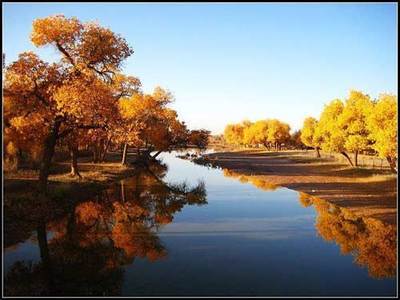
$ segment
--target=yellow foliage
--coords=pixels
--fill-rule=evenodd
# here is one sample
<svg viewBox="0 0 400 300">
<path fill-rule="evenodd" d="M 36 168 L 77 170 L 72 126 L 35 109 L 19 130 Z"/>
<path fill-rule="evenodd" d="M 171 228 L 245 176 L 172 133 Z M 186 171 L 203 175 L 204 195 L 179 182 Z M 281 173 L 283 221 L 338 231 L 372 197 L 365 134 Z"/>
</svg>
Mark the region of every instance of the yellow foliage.
<svg viewBox="0 0 400 300">
<path fill-rule="evenodd" d="M 223 169 L 223 173 L 225 177 L 230 177 L 238 179 L 241 183 L 250 183 L 256 187 L 262 190 L 267 191 L 273 191 L 280 187 L 275 184 L 269 182 L 260 177 L 256 176 L 245 175 L 228 169 Z"/>
<path fill-rule="evenodd" d="M 257 121 L 253 124 L 252 124 L 244 130 L 244 135 L 243 139 L 245 144 L 252 145 L 259 144 L 259 143 L 263 144 L 267 144 L 268 140 L 268 120 L 259 120 L 261 121 Z"/>
<path fill-rule="evenodd" d="M 95 23 L 83 23 L 75 18 L 67 18 L 62 15 L 56 15 L 34 20 L 31 36 L 32 43 L 38 47 L 52 45 L 62 56 L 62 60 L 57 63 L 50 64 L 43 61 L 35 54 L 31 52 L 20 53 L 18 60 L 6 67 L 4 88 L 6 125 L 10 137 L 18 148 L 31 152 L 38 156 L 43 149 L 47 153 L 54 153 L 54 150 L 44 148 L 53 148 L 58 140 L 67 136 L 78 129 L 87 129 L 92 128 L 91 135 L 86 140 L 97 139 L 99 135 L 104 135 L 105 128 L 115 131 L 120 119 L 117 102 L 120 97 L 128 97 L 139 90 L 140 82 L 137 78 L 119 73 L 122 61 L 134 52 L 124 39 L 110 30 Z M 48 178 L 48 162 L 42 171 L 40 178 Z M 70 137 L 64 141 L 71 143 L 78 137 L 75 133 L 74 138 Z M 43 143 L 47 139 L 52 143 Z"/>
<path fill-rule="evenodd" d="M 96 126 L 106 125 L 118 112 L 117 108 L 114 104 L 114 100 L 112 96 L 111 90 L 107 84 L 93 76 L 90 80 L 76 80 L 66 83 L 58 89 L 54 95 L 57 109 L 61 115 L 74 119 L 75 123 L 78 123 L 88 125 L 96 124 Z"/>
<path fill-rule="evenodd" d="M 309 147 L 314 147 L 312 148 L 320 147 L 320 143 L 315 139 L 314 140 L 315 133 L 316 127 L 317 129 L 318 122 L 315 118 L 311 117 L 307 117 L 304 121 L 302 130 L 301 131 L 301 142 L 305 145 Z"/>
<path fill-rule="evenodd" d="M 372 102 L 369 96 L 362 93 L 358 91 L 350 91 L 349 98 L 346 100 L 344 108 L 338 120 L 338 124 L 344 132 L 345 140 L 344 146 L 346 150 L 350 152 L 354 152 L 364 150 L 368 148 L 369 143 L 368 136 L 368 132 L 366 123 L 367 115 L 371 110 Z"/>
<path fill-rule="evenodd" d="M 340 99 L 335 99 L 325 106 L 319 120 L 311 118 L 305 118 L 301 136 L 302 141 L 305 145 L 313 147 L 320 147 L 325 151 L 342 153 L 350 160 L 346 152 L 355 152 L 355 159 L 359 152 L 370 149 L 374 149 L 380 157 L 387 159 L 392 170 L 396 171 L 397 153 L 397 97 L 393 95 L 382 94 L 377 101 L 373 101 L 369 96 L 359 91 L 351 90 L 344 104 Z"/>
<path fill-rule="evenodd" d="M 45 45 L 51 43 L 58 43 L 63 45 L 68 44 L 72 44 L 76 40 L 83 29 L 83 26 L 79 20 L 73 17 L 73 18 L 68 19 L 61 15 L 57 15 L 44 18 L 34 20 L 33 25 L 33 30 L 31 34 L 31 40 L 35 46 L 40 46 Z"/>
<path fill-rule="evenodd" d="M 224 138 L 228 144 L 239 145 L 243 144 L 244 134 L 245 129 L 249 127 L 251 125 L 247 123 L 245 124 L 241 123 L 243 124 L 229 124 L 225 127 L 224 134 Z"/>
<path fill-rule="evenodd" d="M 372 106 L 368 115 L 367 124 L 370 134 L 369 136 L 373 142 L 372 148 L 378 152 L 379 156 L 383 158 L 390 157 L 396 160 L 397 156 L 397 147 L 398 109 L 397 97 L 393 95 L 382 94 L 376 103 Z"/>
<path fill-rule="evenodd" d="M 152 147 L 156 150 L 167 150 L 171 147 L 178 147 L 186 144 L 189 137 L 186 125 L 178 120 L 177 112 L 166 106 L 172 102 L 173 98 L 171 93 L 157 86 L 152 94 L 134 93 L 130 98 L 122 98 L 119 102 L 119 108 L 122 119 L 122 125 L 124 129 L 120 132 L 121 140 L 135 146 L 141 146 Z"/>
<path fill-rule="evenodd" d="M 338 124 L 338 120 L 344 108 L 344 105 L 342 101 L 338 99 L 332 101 L 327 105 L 325 107 L 321 115 L 319 120 L 318 125 L 315 131 L 315 142 L 321 142 L 321 148 L 326 151 L 333 152 L 340 152 L 344 151 L 344 144 L 345 140 L 344 133 L 341 129 Z"/>
<path fill-rule="evenodd" d="M 276 119 L 268 119 L 266 120 L 260 120 L 254 123 L 248 121 L 244 121 L 239 124 L 229 124 L 225 127 L 224 134 L 224 138 L 227 143 L 235 145 L 255 145 L 262 144 L 266 146 L 277 143 L 284 143 L 290 139 L 290 126 L 287 124 Z"/>
<path fill-rule="evenodd" d="M 56 15 L 34 20 L 33 25 L 33 30 L 31 34 L 31 41 L 37 46 L 53 45 L 63 54 L 65 62 L 72 64 L 76 67 L 84 68 L 88 68 L 95 71 L 96 73 L 109 74 L 119 68 L 121 62 L 132 54 L 133 50 L 129 47 L 124 39 L 110 30 L 100 26 L 95 22 L 81 23 L 77 18 L 67 18 L 62 15 Z"/>
</svg>

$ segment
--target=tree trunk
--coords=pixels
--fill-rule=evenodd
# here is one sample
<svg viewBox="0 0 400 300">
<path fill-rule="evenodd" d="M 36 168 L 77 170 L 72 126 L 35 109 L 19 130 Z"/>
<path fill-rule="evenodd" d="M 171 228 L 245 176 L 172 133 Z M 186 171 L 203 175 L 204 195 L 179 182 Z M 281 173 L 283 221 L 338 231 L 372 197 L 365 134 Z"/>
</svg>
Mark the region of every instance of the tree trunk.
<svg viewBox="0 0 400 300">
<path fill-rule="evenodd" d="M 49 133 L 44 142 L 44 147 L 42 157 L 40 164 L 39 179 L 39 187 L 42 192 L 47 193 L 47 185 L 49 173 L 50 168 L 52 159 L 55 151 L 55 146 L 58 138 L 58 134 L 61 122 L 55 121 Z"/>
<path fill-rule="evenodd" d="M 152 158 L 153 157 L 149 154 L 153 151 L 151 149 L 147 149 L 143 151 L 142 151 L 139 157 L 139 160 L 146 161 Z"/>
<path fill-rule="evenodd" d="M 49 260 L 49 253 L 47 239 L 46 227 L 44 223 L 40 223 L 37 228 L 37 238 L 40 252 L 40 256 L 43 263 L 46 264 Z"/>
<path fill-rule="evenodd" d="M 19 148 L 17 153 L 18 161 L 23 161 L 23 153 L 22 149 Z"/>
<path fill-rule="evenodd" d="M 36 229 L 37 233 L 37 237 L 39 248 L 41 260 L 43 267 L 45 276 L 44 277 L 46 281 L 49 294 L 50 293 L 52 293 L 53 289 L 53 279 L 51 261 L 48 246 L 46 227 L 45 223 L 40 223 Z"/>
<path fill-rule="evenodd" d="M 394 158 L 387 156 L 389 157 L 386 157 L 387 160 L 389 164 L 390 168 L 392 172 L 397 173 L 397 171 L 396 160 Z"/>
<path fill-rule="evenodd" d="M 151 152 L 154 150 L 150 149 L 147 149 L 144 153 L 147 159 L 150 159 L 151 157 Z"/>
<path fill-rule="evenodd" d="M 93 162 L 96 163 L 99 161 L 97 146 L 98 145 L 94 144 L 93 149 Z"/>
<path fill-rule="evenodd" d="M 78 151 L 76 147 L 71 147 L 70 151 L 71 161 L 71 170 L 70 175 L 74 177 L 77 176 L 80 178 L 82 178 L 79 172 L 78 167 L 77 159 L 78 157 Z"/>
<path fill-rule="evenodd" d="M 133 178 L 135 178 L 135 188 L 133 194 L 133 196 L 136 201 L 140 201 L 141 199 L 140 195 L 142 194 L 143 185 L 139 184 L 141 183 L 140 181 L 141 177 L 138 175 L 137 175 Z"/>
<path fill-rule="evenodd" d="M 122 156 L 121 165 L 126 165 L 127 161 L 127 155 L 128 145 L 126 142 L 124 145 Z"/>
<path fill-rule="evenodd" d="M 320 151 L 319 147 L 316 147 L 315 150 L 316 150 L 317 158 L 320 158 L 321 157 L 320 152 Z"/>
<path fill-rule="evenodd" d="M 15 155 L 11 157 L 12 169 L 13 171 L 17 171 L 19 168 L 20 164 L 23 160 L 23 156 L 22 151 L 21 149 L 18 149 Z"/>
<path fill-rule="evenodd" d="M 152 157 L 154 160 L 158 155 L 162 153 L 162 150 L 160 150 L 153 156 Z"/>
<path fill-rule="evenodd" d="M 339 152 L 347 159 L 351 166 L 354 166 L 351 160 L 351 159 L 346 152 L 342 151 L 344 152 Z"/>
<path fill-rule="evenodd" d="M 358 151 L 355 151 L 355 155 L 354 164 L 357 168 L 358 165 Z"/>
<path fill-rule="evenodd" d="M 111 138 L 112 137 L 108 138 L 104 149 L 100 159 L 102 161 L 100 162 L 104 162 L 106 154 L 110 145 L 111 139 Z"/>
<path fill-rule="evenodd" d="M 72 244 L 74 243 L 77 231 L 76 233 L 76 231 L 77 223 L 75 211 L 76 207 L 74 204 L 71 208 L 67 221 L 66 230 L 66 236 L 69 243 Z"/>
<path fill-rule="evenodd" d="M 120 184 L 121 188 L 121 198 L 122 202 L 126 202 L 126 197 L 125 184 L 124 180 L 121 180 Z"/>
</svg>

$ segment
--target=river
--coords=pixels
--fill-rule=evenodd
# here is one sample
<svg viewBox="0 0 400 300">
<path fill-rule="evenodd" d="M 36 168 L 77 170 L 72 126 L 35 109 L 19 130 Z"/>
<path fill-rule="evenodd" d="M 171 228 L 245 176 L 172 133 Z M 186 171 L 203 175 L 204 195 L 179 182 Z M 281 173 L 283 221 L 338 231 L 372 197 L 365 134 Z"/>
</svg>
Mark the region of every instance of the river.
<svg viewBox="0 0 400 300">
<path fill-rule="evenodd" d="M 198 165 L 176 157 L 176 153 L 161 155 L 162 163 L 113 185 L 109 189 L 67 208 L 42 222 L 27 220 L 13 220 L 5 222 L 7 240 L 4 257 L 5 295 L 60 295 L 191 296 L 394 296 L 396 292 L 396 244 L 395 229 L 382 223 L 358 218 L 324 201 L 284 188 L 275 187 L 251 177 Z"/>
</svg>

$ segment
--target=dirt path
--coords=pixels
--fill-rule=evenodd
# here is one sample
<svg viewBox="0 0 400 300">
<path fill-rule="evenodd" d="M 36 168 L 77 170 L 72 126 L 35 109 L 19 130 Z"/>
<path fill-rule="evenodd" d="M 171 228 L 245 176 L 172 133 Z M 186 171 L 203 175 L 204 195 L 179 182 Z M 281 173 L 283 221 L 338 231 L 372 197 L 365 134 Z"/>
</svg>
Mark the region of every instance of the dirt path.
<svg viewBox="0 0 400 300">
<path fill-rule="evenodd" d="M 230 176 L 250 175 L 271 185 L 280 186 L 307 193 L 346 208 L 359 216 L 376 218 L 390 224 L 395 224 L 397 217 L 397 177 L 385 170 L 348 168 L 347 166 L 331 160 L 313 158 L 310 152 L 298 151 L 270 152 L 248 150 L 250 151 L 224 152 L 203 155 L 212 165 L 221 167 L 230 171 Z"/>
</svg>

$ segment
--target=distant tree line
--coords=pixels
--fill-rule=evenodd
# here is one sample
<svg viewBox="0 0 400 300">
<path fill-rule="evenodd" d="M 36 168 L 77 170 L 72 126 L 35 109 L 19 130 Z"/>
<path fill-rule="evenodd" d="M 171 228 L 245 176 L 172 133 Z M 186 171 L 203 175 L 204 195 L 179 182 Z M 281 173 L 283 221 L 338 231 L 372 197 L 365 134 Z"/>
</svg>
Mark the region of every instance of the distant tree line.
<svg viewBox="0 0 400 300">
<path fill-rule="evenodd" d="M 229 144 L 237 146 L 247 146 L 251 147 L 260 145 L 264 146 L 269 150 L 273 149 L 280 150 L 284 144 L 289 142 L 291 137 L 290 132 L 290 126 L 286 123 L 280 121 L 276 119 L 268 119 L 264 120 L 260 120 L 255 122 L 251 122 L 246 120 L 240 123 L 234 124 L 229 124 L 225 127 L 224 136 L 225 141 Z"/>
</svg>

